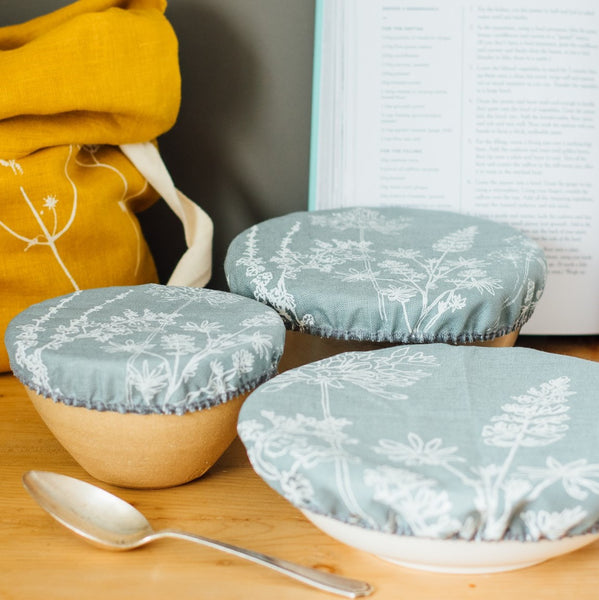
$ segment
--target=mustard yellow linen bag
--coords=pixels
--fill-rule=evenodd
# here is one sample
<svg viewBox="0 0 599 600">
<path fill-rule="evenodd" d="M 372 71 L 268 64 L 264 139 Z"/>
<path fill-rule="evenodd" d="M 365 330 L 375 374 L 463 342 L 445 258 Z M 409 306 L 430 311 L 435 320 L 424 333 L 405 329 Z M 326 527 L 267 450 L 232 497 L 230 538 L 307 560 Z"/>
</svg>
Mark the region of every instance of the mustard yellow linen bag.
<svg viewBox="0 0 599 600">
<path fill-rule="evenodd" d="M 0 28 L 0 77 L 3 83 L 0 104 L 0 371 L 9 370 L 8 358 L 2 341 L 8 321 L 32 303 L 84 288 L 139 284 L 158 280 L 153 260 L 134 213 L 147 207 L 160 196 L 122 149 L 140 147 L 146 155 L 161 163 L 152 140 L 173 126 L 181 102 L 177 39 L 164 14 L 166 3 L 162 0 L 80 0 L 64 8 L 22 24 Z M 171 181 L 165 194 L 174 196 Z"/>
</svg>

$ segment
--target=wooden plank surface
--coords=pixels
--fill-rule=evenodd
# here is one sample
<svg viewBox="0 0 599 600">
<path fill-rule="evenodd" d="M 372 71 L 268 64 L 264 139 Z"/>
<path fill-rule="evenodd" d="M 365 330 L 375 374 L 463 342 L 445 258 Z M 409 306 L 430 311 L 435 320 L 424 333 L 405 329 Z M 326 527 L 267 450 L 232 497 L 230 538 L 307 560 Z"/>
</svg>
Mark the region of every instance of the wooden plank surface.
<svg viewBox="0 0 599 600">
<path fill-rule="evenodd" d="M 31 405 L 20 383 L 8 374 L 0 375 L 0 599 L 5 600 L 138 600 L 169 599 L 235 600 L 243 598 L 281 600 L 334 598 L 332 594 L 320 592 L 274 572 L 240 559 L 183 541 L 163 540 L 132 552 L 108 552 L 86 544 L 45 514 L 32 500 L 21 485 L 21 474 L 30 469 L 52 470 L 98 484 L 83 471 L 51 435 Z M 186 485 L 164 490 L 132 490 L 99 484 L 140 508 L 155 528 L 176 527 L 291 560 L 371 582 L 378 589 L 372 597 L 378 600 L 441 600 L 531 598 L 537 600 L 575 598 L 582 600 L 599 598 L 599 542 L 571 554 L 526 569 L 489 575 L 441 575 L 404 568 L 343 545 L 322 533 L 253 473 L 238 439 L 206 476 Z M 599 337 L 543 338 L 521 336 L 518 344 L 599 361 Z"/>
</svg>

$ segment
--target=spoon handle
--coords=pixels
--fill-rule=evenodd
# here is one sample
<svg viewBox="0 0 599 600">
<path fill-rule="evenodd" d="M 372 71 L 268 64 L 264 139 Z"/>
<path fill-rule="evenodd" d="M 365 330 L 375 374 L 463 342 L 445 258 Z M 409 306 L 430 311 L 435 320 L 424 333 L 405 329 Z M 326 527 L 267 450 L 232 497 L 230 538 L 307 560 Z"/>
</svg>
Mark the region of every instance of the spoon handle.
<svg viewBox="0 0 599 600">
<path fill-rule="evenodd" d="M 277 558 L 198 535 L 172 529 L 158 531 L 153 537 L 171 537 L 195 542 L 248 560 L 270 568 L 307 584 L 328 592 L 335 593 L 350 598 L 355 598 L 370 595 L 375 589 L 366 582 L 351 579 L 297 564 Z"/>
</svg>

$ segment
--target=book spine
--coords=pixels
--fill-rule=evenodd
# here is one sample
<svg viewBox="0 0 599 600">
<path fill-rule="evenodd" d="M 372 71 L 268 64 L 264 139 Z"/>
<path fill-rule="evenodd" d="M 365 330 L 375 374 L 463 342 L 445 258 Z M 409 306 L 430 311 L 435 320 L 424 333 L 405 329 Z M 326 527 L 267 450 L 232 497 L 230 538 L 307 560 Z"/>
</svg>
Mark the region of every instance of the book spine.
<svg viewBox="0 0 599 600">
<path fill-rule="evenodd" d="M 325 0 L 316 0 L 315 5 L 315 15 L 314 38 L 312 92 L 311 123 L 309 177 L 309 186 L 308 209 L 313 211 L 316 207 L 316 200 L 318 172 L 319 131 L 320 123 L 320 105 L 322 58 L 323 30 L 324 6 Z"/>
</svg>

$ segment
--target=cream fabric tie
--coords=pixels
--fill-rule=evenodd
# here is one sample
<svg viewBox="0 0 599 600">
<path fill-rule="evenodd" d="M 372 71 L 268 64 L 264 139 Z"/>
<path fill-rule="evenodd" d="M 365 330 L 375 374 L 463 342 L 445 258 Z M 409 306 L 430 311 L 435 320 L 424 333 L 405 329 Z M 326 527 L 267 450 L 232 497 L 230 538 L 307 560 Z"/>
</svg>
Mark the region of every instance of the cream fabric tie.
<svg viewBox="0 0 599 600">
<path fill-rule="evenodd" d="M 123 152 L 166 202 L 183 224 L 187 249 L 179 261 L 166 285 L 179 286 L 204 287 L 210 279 L 212 271 L 212 255 L 213 223 L 209 216 L 197 205 L 176 188 L 156 146 L 148 141 L 144 143 L 124 144 L 120 146 Z"/>
</svg>

